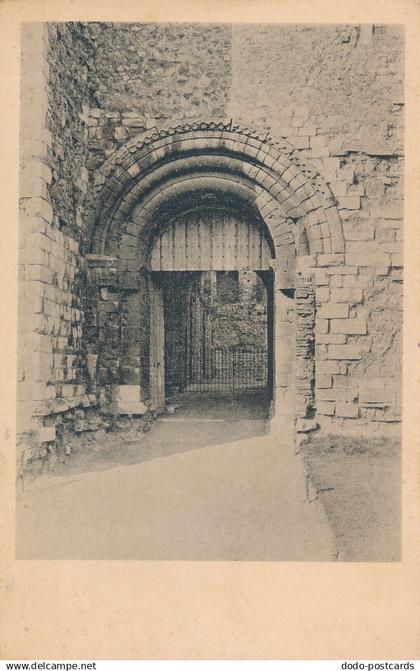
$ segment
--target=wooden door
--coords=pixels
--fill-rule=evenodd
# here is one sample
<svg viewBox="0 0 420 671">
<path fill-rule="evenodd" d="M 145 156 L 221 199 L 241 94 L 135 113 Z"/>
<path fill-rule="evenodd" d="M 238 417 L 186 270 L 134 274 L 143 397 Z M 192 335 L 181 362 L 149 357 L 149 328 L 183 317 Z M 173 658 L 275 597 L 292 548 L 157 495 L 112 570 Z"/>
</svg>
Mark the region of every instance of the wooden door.
<svg viewBox="0 0 420 671">
<path fill-rule="evenodd" d="M 258 221 L 247 220 L 225 211 L 201 209 L 202 210 L 181 215 L 173 219 L 156 239 L 151 250 L 150 267 L 154 271 L 256 270 L 268 270 L 271 266 L 271 253 L 267 235 Z"/>
<path fill-rule="evenodd" d="M 164 304 L 163 287 L 158 274 L 151 273 L 150 278 L 150 394 L 153 407 L 157 410 L 164 408 L 165 404 L 165 369 Z"/>
</svg>

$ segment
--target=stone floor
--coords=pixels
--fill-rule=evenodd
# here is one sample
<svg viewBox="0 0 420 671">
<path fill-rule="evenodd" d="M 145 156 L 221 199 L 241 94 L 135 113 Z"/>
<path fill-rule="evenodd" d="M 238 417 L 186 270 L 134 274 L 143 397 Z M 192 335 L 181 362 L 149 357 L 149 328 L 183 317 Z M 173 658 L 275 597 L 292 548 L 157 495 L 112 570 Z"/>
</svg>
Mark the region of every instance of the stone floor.
<svg viewBox="0 0 420 671">
<path fill-rule="evenodd" d="M 286 560 L 332 561 L 336 559 L 336 547 L 322 507 L 318 501 L 308 504 L 303 466 L 301 458 L 293 454 L 289 425 L 275 429 L 267 418 L 267 405 L 249 397 L 240 401 L 230 398 L 214 400 L 211 407 L 200 398 L 185 404 L 172 415 L 159 419 L 152 430 L 130 445 L 125 444 L 116 436 L 113 460 L 103 460 L 96 469 L 92 463 L 87 469 L 40 477 L 29 484 L 17 500 L 17 557 L 23 559 L 237 560 L 271 561 Z M 132 459 L 136 450 L 139 459 Z"/>
</svg>

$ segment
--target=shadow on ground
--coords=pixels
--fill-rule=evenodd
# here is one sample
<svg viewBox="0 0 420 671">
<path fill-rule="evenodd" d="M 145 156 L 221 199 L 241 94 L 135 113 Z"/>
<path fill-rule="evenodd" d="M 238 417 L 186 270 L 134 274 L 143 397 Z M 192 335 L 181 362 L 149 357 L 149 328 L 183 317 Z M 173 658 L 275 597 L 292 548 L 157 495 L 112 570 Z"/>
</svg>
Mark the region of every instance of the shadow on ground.
<svg viewBox="0 0 420 671">
<path fill-rule="evenodd" d="M 270 400 L 265 394 L 252 394 L 217 396 L 206 394 L 180 395 L 175 402 L 175 412 L 158 418 L 148 433 L 115 432 L 102 434 L 99 438 L 87 436 L 85 445 L 69 455 L 63 455 L 50 471 L 50 475 L 57 476 L 109 469 L 119 465 L 140 463 L 189 451 L 266 435 L 270 432 L 269 414 Z"/>
</svg>

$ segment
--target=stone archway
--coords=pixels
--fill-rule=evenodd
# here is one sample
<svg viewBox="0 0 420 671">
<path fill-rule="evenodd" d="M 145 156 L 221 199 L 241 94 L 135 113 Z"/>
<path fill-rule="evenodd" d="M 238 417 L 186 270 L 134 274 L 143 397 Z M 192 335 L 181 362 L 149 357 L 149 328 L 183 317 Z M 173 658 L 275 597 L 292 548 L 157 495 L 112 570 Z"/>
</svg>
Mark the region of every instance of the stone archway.
<svg viewBox="0 0 420 671">
<path fill-rule="evenodd" d="M 273 142 L 231 122 L 218 124 L 208 123 L 186 124 L 158 132 L 148 137 L 141 136 L 130 141 L 105 163 L 97 173 L 92 193 L 91 243 L 90 267 L 96 268 L 96 284 L 104 287 L 101 273 L 113 287 L 114 298 L 126 323 L 120 325 L 120 349 L 117 358 L 121 374 L 118 383 L 144 386 L 144 394 L 151 394 L 144 379 L 149 375 L 147 343 L 149 325 L 142 325 L 144 333 L 133 337 L 135 315 L 148 310 L 150 253 L 154 240 L 167 224 L 173 211 L 200 206 L 204 199 L 223 200 L 227 207 L 251 213 L 263 223 L 272 248 L 272 270 L 274 275 L 273 312 L 275 339 L 274 371 L 277 413 L 294 405 L 295 395 L 298 416 L 306 416 L 313 404 L 315 299 L 311 279 L 301 270 L 318 254 L 338 254 L 344 251 L 344 241 L 340 219 L 332 196 L 322 177 L 304 162 L 298 150 L 285 141 Z"/>
</svg>

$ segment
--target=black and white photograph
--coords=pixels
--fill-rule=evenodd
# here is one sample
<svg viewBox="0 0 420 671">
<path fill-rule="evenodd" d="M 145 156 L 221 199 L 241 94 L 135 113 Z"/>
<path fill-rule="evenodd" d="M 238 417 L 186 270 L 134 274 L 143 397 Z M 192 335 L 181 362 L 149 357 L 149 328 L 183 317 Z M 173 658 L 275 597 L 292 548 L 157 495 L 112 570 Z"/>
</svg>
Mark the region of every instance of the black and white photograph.
<svg viewBox="0 0 420 671">
<path fill-rule="evenodd" d="M 15 555 L 19 560 L 130 560 L 216 562 L 401 562 L 401 467 L 404 185 L 404 26 L 390 23 L 282 23 L 41 21 L 22 23 L 20 66 L 20 125 L 16 536 Z"/>
</svg>

